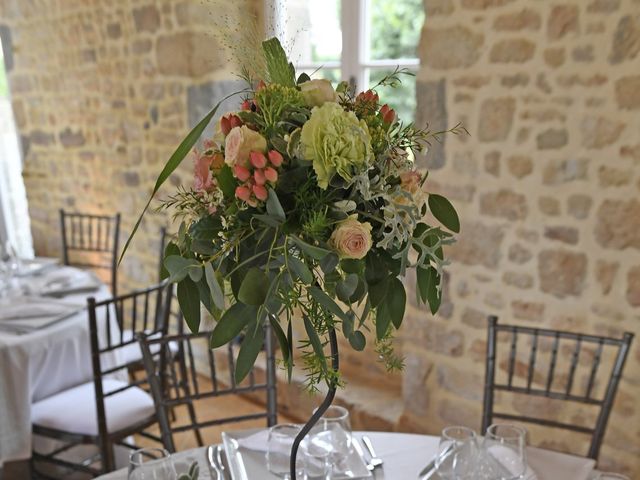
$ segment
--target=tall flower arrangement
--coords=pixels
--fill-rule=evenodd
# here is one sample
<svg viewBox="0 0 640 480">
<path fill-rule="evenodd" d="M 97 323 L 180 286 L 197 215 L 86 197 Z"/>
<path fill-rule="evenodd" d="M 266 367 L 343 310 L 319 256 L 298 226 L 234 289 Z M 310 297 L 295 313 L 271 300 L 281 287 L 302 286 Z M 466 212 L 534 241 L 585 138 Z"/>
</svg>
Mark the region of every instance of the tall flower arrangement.
<svg viewBox="0 0 640 480">
<path fill-rule="evenodd" d="M 444 246 L 453 242 L 453 233 L 460 231 L 458 217 L 450 202 L 442 196 L 425 192 L 426 175 L 416 169 L 412 158 L 442 132 L 435 132 L 401 121 L 389 105 L 381 105 L 377 90 L 397 86 L 403 71 L 397 70 L 372 89 L 355 94 L 344 81 L 335 88 L 328 80 L 312 79 L 304 73 L 298 76 L 278 40 L 272 37 L 261 45 L 265 68 L 262 79 L 247 77 L 247 88 L 241 92 L 237 110 L 223 114 L 203 149 L 195 151 L 194 185 L 182 188 L 163 203 L 182 219 L 178 235 L 166 247 L 164 263 L 169 280 L 177 284 L 178 301 L 190 330 L 199 331 L 202 304 L 218 321 L 211 335 L 211 348 L 219 347 L 243 334 L 234 377 L 239 383 L 252 368 L 262 345 L 262 325 L 269 321 L 279 342 L 282 361 L 290 376 L 294 363 L 294 348 L 299 348 L 309 388 L 314 389 L 321 381 L 334 386 L 339 382 L 338 373 L 330 367 L 325 350 L 328 332 L 339 329 L 353 349 L 364 350 L 366 343 L 365 330 L 375 331 L 375 348 L 390 369 L 401 367 L 401 361 L 393 352 L 391 339 L 403 321 L 407 294 L 402 279 L 410 269 L 416 269 L 416 299 L 435 313 L 440 306 Z M 154 194 L 190 151 L 217 111 L 217 105 L 188 135 L 165 166 L 156 183 Z M 292 324 L 302 323 L 307 336 L 295 344 Z M 424 219 L 428 211 L 441 225 L 434 225 Z M 465 130 L 458 126 L 448 131 L 456 134 Z"/>
</svg>

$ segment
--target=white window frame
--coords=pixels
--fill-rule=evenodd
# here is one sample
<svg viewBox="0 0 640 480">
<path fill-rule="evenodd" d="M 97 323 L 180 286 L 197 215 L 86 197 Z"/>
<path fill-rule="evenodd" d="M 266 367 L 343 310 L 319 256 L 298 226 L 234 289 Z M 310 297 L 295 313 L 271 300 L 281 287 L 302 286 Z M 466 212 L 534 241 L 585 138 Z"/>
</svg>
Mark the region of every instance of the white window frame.
<svg viewBox="0 0 640 480">
<path fill-rule="evenodd" d="M 370 72 L 375 69 L 406 68 L 414 72 L 418 70 L 420 63 L 419 58 L 407 58 L 374 60 L 370 59 L 369 43 L 370 25 L 368 12 L 370 0 L 341 0 L 342 53 L 340 62 L 320 62 L 300 63 L 295 67 L 300 70 L 331 69 L 340 69 L 342 79 L 356 85 L 356 91 L 368 89 Z M 274 19 L 276 26 L 278 20 Z"/>
</svg>

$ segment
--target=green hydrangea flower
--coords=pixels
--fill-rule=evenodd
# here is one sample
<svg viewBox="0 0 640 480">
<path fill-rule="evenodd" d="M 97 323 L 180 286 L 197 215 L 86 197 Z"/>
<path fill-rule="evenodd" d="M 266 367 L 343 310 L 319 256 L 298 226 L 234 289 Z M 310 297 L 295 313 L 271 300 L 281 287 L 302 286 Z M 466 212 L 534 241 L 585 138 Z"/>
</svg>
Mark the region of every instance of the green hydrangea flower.
<svg viewBox="0 0 640 480">
<path fill-rule="evenodd" d="M 350 181 L 354 175 L 365 170 L 371 162 L 372 158 L 371 138 L 366 123 L 358 119 L 353 112 L 345 112 L 338 103 L 328 102 L 323 105 L 313 109 L 310 119 L 303 125 L 301 133 L 301 145 L 303 154 L 306 159 L 312 161 L 314 170 L 318 179 L 318 184 L 322 189 L 326 189 L 332 177 L 336 173 L 345 180 Z"/>
</svg>

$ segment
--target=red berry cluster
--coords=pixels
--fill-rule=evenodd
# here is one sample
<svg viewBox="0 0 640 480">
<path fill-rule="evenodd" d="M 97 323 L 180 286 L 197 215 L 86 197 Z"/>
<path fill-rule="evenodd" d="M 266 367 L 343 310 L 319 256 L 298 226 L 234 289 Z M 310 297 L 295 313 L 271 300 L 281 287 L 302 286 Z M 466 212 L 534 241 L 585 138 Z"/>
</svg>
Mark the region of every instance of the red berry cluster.
<svg viewBox="0 0 640 480">
<path fill-rule="evenodd" d="M 233 166 L 233 174 L 242 184 L 237 187 L 235 191 L 235 195 L 238 199 L 242 200 L 252 207 L 256 207 L 259 201 L 266 201 L 268 195 L 267 184 L 273 185 L 277 182 L 278 174 L 276 169 L 282 165 L 283 161 L 282 155 L 277 150 L 270 150 L 267 157 L 262 152 L 254 151 L 250 152 L 250 163 L 249 168 L 238 165 Z"/>
</svg>

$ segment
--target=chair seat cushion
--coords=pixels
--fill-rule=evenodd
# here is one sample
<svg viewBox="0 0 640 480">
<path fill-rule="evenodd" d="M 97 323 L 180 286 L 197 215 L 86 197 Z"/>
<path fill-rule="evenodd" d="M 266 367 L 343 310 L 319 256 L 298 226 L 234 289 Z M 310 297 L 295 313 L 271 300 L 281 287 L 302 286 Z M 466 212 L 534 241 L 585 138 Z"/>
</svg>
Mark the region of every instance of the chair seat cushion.
<svg viewBox="0 0 640 480">
<path fill-rule="evenodd" d="M 93 382 L 89 382 L 64 391 L 42 400 L 32 405 L 31 422 L 36 425 L 74 433 L 90 435 L 98 435 L 98 431 L 95 392 Z M 152 415 L 155 411 L 153 400 L 151 396 L 138 387 L 132 387 L 104 399 L 105 405 L 107 428 L 110 433 L 116 432 L 132 425 Z M 128 385 L 128 383 L 113 379 L 103 379 L 103 392 L 108 393 Z"/>
</svg>

